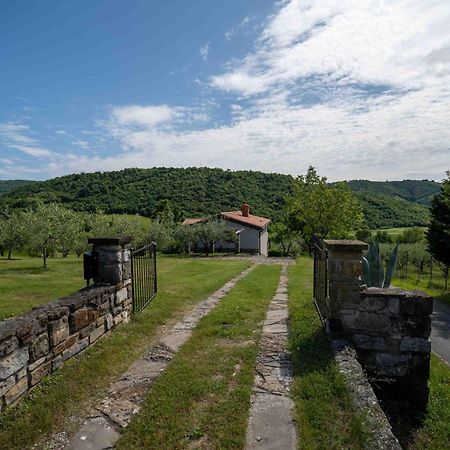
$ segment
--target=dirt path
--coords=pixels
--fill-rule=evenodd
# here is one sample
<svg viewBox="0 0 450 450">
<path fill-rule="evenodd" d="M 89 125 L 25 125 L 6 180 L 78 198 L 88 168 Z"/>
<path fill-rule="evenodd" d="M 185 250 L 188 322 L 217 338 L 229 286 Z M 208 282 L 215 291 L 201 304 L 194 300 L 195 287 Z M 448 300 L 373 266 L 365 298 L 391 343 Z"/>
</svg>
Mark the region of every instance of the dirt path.
<svg viewBox="0 0 450 450">
<path fill-rule="evenodd" d="M 280 280 L 277 291 L 270 304 L 264 324 L 256 366 L 256 373 L 251 401 L 251 408 L 246 442 L 246 449 L 257 449 L 266 450 L 273 449 L 294 450 L 297 446 L 297 438 L 293 418 L 294 404 L 289 395 L 290 385 L 292 381 L 292 371 L 289 354 L 287 350 L 288 332 L 287 326 L 288 314 L 288 295 L 287 291 L 288 277 L 287 266 L 283 265 Z"/>
<path fill-rule="evenodd" d="M 193 311 L 188 314 L 171 329 L 161 335 L 157 344 L 153 346 L 131 365 L 118 381 L 111 385 L 106 395 L 93 409 L 83 423 L 79 431 L 69 438 L 63 433 L 58 433 L 41 448 L 49 449 L 84 450 L 104 450 L 112 448 L 120 436 L 120 429 L 127 426 L 134 415 L 138 413 L 141 405 L 156 378 L 164 371 L 180 347 L 188 340 L 199 320 L 213 310 L 232 288 L 253 269 L 254 265 L 242 272 L 196 306 Z"/>
</svg>

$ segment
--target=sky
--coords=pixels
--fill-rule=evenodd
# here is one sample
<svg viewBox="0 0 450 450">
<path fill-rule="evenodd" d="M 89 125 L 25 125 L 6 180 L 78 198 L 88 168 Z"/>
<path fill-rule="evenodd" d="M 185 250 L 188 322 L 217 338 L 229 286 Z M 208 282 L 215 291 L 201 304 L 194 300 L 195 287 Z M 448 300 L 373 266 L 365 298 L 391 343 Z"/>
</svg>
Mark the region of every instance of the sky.
<svg viewBox="0 0 450 450">
<path fill-rule="evenodd" d="M 450 166 L 450 4 L 448 0 L 188 0 L 96 0 L 2 0 L 0 7 L 0 179 L 46 179 L 71 173 L 116 170 L 132 167 L 216 167 L 300 175 L 311 165 L 330 180 L 356 179 L 387 180 L 410 179 L 443 179 Z"/>
</svg>

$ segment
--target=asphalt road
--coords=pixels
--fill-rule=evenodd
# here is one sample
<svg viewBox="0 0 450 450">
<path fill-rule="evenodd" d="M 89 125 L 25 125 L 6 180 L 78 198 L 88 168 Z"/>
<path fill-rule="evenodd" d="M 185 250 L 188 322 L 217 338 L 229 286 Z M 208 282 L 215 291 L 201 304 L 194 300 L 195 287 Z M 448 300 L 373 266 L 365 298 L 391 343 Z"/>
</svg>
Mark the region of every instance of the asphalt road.
<svg viewBox="0 0 450 450">
<path fill-rule="evenodd" d="M 444 303 L 434 299 L 434 304 L 432 318 L 431 344 L 432 350 L 450 365 L 450 306 Z"/>
</svg>

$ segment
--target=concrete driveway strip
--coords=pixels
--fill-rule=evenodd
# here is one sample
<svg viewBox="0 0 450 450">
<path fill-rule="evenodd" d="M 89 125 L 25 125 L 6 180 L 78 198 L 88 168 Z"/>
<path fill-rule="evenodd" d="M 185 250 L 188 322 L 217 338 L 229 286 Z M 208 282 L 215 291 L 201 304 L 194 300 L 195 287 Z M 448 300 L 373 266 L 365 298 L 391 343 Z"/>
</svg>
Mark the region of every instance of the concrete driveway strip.
<svg viewBox="0 0 450 450">
<path fill-rule="evenodd" d="M 79 450 L 104 450 L 113 448 L 120 436 L 120 429 L 128 426 L 133 416 L 139 412 L 141 404 L 147 395 L 153 383 L 167 367 L 173 357 L 179 349 L 192 335 L 193 330 L 201 319 L 214 309 L 232 288 L 253 269 L 253 265 L 228 282 L 221 288 L 206 299 L 198 304 L 192 312 L 187 315 L 159 340 L 158 344 L 149 349 L 143 356 L 134 362 L 118 381 L 111 386 L 105 398 L 101 400 L 91 412 L 77 433 L 63 443 L 59 437 L 60 445 L 49 447 L 54 449 Z"/>
<path fill-rule="evenodd" d="M 432 320 L 431 341 L 432 351 L 439 355 L 446 363 L 450 365 L 450 306 L 434 298 L 434 304 L 433 309 Z"/>
<path fill-rule="evenodd" d="M 256 364 L 256 373 L 251 401 L 251 407 L 246 440 L 246 450 L 256 449 L 261 450 L 294 450 L 297 446 L 297 437 L 293 417 L 294 405 L 289 393 L 292 376 L 290 356 L 287 350 L 288 332 L 287 326 L 288 314 L 288 301 L 287 286 L 288 278 L 286 265 L 283 265 L 278 289 L 269 307 L 263 327 L 260 349 Z"/>
</svg>

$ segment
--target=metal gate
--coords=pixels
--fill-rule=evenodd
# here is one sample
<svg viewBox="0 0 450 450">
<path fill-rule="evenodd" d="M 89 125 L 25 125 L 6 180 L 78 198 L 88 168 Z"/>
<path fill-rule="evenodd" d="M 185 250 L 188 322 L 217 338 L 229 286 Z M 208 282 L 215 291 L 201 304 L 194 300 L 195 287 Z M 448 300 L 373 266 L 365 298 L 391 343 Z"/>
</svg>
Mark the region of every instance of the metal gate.
<svg viewBox="0 0 450 450">
<path fill-rule="evenodd" d="M 152 243 L 141 248 L 131 251 L 131 262 L 133 310 L 134 314 L 141 312 L 155 296 L 157 292 L 157 280 L 156 257 L 156 243 Z"/>
<path fill-rule="evenodd" d="M 327 316 L 328 277 L 327 264 L 327 260 L 328 256 L 322 240 L 315 236 L 313 236 L 314 266 L 313 289 L 313 300 L 319 316 L 323 324 L 325 324 L 325 319 Z"/>
</svg>

